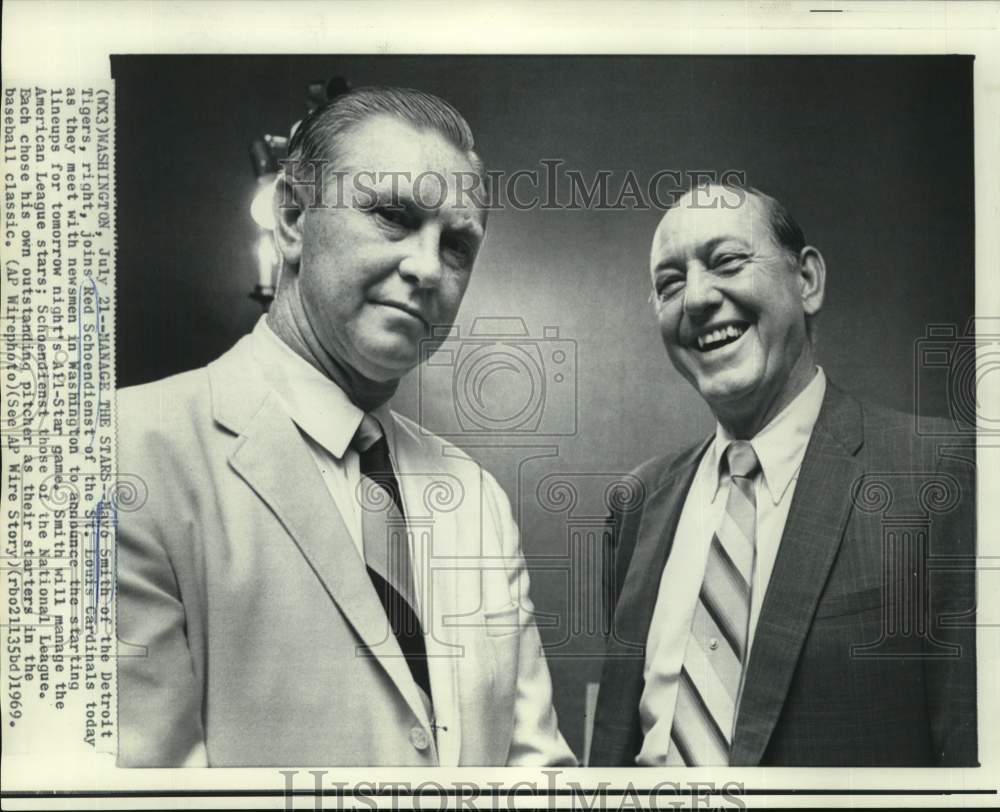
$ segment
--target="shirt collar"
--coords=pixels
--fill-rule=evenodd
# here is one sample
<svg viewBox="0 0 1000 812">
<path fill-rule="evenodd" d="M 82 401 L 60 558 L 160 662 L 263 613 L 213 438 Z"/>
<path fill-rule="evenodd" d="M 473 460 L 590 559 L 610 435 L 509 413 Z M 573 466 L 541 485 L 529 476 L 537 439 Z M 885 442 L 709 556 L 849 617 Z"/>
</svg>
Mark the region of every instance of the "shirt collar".
<svg viewBox="0 0 1000 812">
<path fill-rule="evenodd" d="M 810 437 L 821 408 L 826 388 L 826 378 L 822 368 L 817 366 L 816 374 L 804 390 L 758 433 L 750 442 L 760 462 L 764 482 L 774 504 L 778 504 L 801 466 Z M 712 502 L 716 498 L 721 481 L 720 465 L 727 447 L 735 439 L 722 425 L 718 423 L 712 450 L 714 455 L 710 469 L 715 475 Z"/>
<path fill-rule="evenodd" d="M 266 381 L 293 422 L 336 458 L 343 457 L 365 413 L 354 404 L 339 386 L 293 350 L 278 337 L 270 327 L 265 316 L 261 316 L 251 334 L 254 353 Z M 394 429 L 392 415 L 387 405 L 383 404 L 370 413 L 380 421 L 390 449 L 394 449 Z"/>
</svg>

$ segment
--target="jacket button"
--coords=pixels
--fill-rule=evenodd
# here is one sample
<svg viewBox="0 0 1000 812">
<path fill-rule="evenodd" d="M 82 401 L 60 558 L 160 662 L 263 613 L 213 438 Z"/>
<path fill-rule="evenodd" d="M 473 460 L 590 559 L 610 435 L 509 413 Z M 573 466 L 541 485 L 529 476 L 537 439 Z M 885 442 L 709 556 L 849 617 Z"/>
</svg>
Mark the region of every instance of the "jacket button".
<svg viewBox="0 0 1000 812">
<path fill-rule="evenodd" d="M 409 736 L 411 743 L 416 749 L 421 751 L 425 750 L 429 747 L 430 741 L 426 732 L 419 726 L 413 726 L 410 731 Z"/>
<path fill-rule="evenodd" d="M 710 650 L 714 651 L 718 649 L 719 645 L 719 640 L 713 637 L 709 639 L 708 645 Z"/>
</svg>

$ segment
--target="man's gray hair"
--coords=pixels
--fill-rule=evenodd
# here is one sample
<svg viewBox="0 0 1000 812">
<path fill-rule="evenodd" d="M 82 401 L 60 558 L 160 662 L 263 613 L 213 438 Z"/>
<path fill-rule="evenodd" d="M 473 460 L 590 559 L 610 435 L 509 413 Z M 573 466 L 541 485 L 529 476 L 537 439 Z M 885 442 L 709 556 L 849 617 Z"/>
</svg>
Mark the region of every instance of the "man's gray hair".
<svg viewBox="0 0 1000 812">
<path fill-rule="evenodd" d="M 326 103 L 308 115 L 294 131 L 289 142 L 288 159 L 291 163 L 293 175 L 297 177 L 312 173 L 312 161 L 323 161 L 327 165 L 335 165 L 339 158 L 338 146 L 343 135 L 373 116 L 384 114 L 392 116 L 411 125 L 418 130 L 432 130 L 466 156 L 482 180 L 484 171 L 483 163 L 474 150 L 475 144 L 473 134 L 467 121 L 450 103 L 432 94 L 410 88 L 369 86 L 354 89 Z"/>
<path fill-rule="evenodd" d="M 751 195 L 761 201 L 767 213 L 772 235 L 777 243 L 797 257 L 807 244 L 803 230 L 785 206 L 777 199 L 755 187 L 749 186 L 740 187 L 743 193 Z"/>
<path fill-rule="evenodd" d="M 756 197 L 764 207 L 772 236 L 777 244 L 791 254 L 797 261 L 803 249 L 807 244 L 803 230 L 784 204 L 772 196 L 753 186 L 740 187 L 743 193 Z M 808 338 L 815 344 L 817 334 L 816 314 L 805 314 L 805 321 Z"/>
</svg>

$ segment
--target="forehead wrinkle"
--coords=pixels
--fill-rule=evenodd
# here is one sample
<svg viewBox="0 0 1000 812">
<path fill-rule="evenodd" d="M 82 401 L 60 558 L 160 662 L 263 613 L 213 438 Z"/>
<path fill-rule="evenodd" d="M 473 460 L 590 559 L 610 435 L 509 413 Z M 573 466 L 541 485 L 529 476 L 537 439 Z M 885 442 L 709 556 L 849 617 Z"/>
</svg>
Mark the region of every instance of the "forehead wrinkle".
<svg viewBox="0 0 1000 812">
<path fill-rule="evenodd" d="M 340 141 L 339 172 L 347 176 L 356 176 L 364 171 L 363 182 L 383 200 L 395 190 L 398 202 L 417 212 L 434 212 L 437 217 L 448 211 L 462 213 L 460 221 L 453 221 L 455 230 L 471 233 L 481 240 L 485 232 L 485 211 L 466 202 L 460 207 L 455 206 L 464 175 L 480 176 L 469 156 L 431 128 L 416 127 L 391 115 L 381 114 L 370 117 L 344 133 Z M 441 190 L 447 191 L 440 205 L 432 208 L 420 205 L 421 199 L 436 203 L 442 197 Z M 412 188 L 419 177 L 418 194 Z"/>
<path fill-rule="evenodd" d="M 651 250 L 651 273 L 679 263 L 685 258 L 692 257 L 707 259 L 718 246 L 726 242 L 736 242 L 753 251 L 758 242 L 760 212 L 745 203 L 736 209 L 692 207 L 689 199 L 686 205 L 678 205 L 664 215 L 655 233 Z M 769 224 L 764 222 L 765 233 L 770 234 Z"/>
<path fill-rule="evenodd" d="M 668 240 L 686 239 L 702 246 L 712 240 L 719 241 L 726 239 L 749 241 L 758 232 L 762 221 L 764 228 L 769 230 L 770 226 L 765 213 L 745 203 L 737 208 L 714 207 L 716 208 L 686 206 L 674 208 L 667 212 L 658 228 L 658 240 L 661 244 Z"/>
</svg>

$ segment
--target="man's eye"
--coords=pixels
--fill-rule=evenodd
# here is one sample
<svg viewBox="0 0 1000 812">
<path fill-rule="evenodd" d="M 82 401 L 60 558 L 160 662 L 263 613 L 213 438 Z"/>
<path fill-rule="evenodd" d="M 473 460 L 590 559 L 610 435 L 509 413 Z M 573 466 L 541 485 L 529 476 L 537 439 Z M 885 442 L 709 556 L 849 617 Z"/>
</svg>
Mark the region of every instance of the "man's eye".
<svg viewBox="0 0 1000 812">
<path fill-rule="evenodd" d="M 745 255 L 735 254 L 723 254 L 713 260 L 711 268 L 726 271 L 735 271 L 742 267 L 746 259 Z"/>
<path fill-rule="evenodd" d="M 394 226 L 405 227 L 408 225 L 406 212 L 402 207 L 386 206 L 377 206 L 373 209 L 373 213 L 382 220 Z"/>
<path fill-rule="evenodd" d="M 454 256 L 459 263 L 464 264 L 468 264 L 471 260 L 473 256 L 473 248 L 467 241 L 456 238 L 453 239 L 445 238 L 442 243 L 445 250 Z"/>
<path fill-rule="evenodd" d="M 670 298 L 682 289 L 684 284 L 683 278 L 675 276 L 673 277 L 665 277 L 657 280 L 655 290 L 658 297 L 662 299 Z"/>
</svg>

